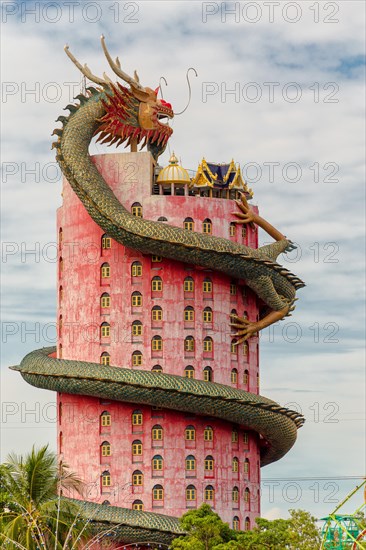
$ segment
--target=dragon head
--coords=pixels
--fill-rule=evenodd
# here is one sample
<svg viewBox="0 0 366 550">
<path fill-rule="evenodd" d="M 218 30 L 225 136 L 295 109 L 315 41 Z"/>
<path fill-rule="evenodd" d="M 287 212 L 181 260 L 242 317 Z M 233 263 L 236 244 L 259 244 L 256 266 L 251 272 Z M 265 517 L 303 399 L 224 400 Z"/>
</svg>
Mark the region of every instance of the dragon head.
<svg viewBox="0 0 366 550">
<path fill-rule="evenodd" d="M 104 35 L 101 39 L 103 49 L 109 64 L 114 72 L 121 78 L 130 85 L 130 89 L 118 83 L 114 84 L 104 72 L 102 79 L 93 75 L 87 65 L 82 66 L 65 46 L 66 53 L 73 62 L 88 79 L 102 86 L 101 93 L 101 100 L 105 109 L 105 114 L 99 121 L 95 134 L 99 136 L 97 142 L 120 145 L 126 141 L 126 146 L 131 145 L 132 149 L 136 150 L 138 144 L 142 143 L 140 149 L 146 146 L 156 160 L 164 152 L 167 142 L 173 131 L 167 123 L 174 115 L 171 104 L 157 97 L 159 88 L 154 90 L 148 87 L 143 87 L 140 83 L 136 70 L 133 78 L 123 71 L 118 58 L 114 61 L 111 57 L 105 44 Z"/>
</svg>

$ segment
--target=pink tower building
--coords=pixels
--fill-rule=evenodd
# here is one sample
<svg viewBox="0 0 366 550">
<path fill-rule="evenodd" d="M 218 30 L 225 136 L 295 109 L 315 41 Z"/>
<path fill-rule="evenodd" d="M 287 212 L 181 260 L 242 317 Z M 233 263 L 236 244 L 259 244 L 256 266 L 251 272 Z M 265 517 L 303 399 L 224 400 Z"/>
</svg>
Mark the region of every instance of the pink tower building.
<svg viewBox="0 0 366 550">
<path fill-rule="evenodd" d="M 96 225 L 66 181 L 63 182 L 63 202 L 57 217 L 59 240 L 58 301 L 58 357 L 100 363 L 101 372 L 106 365 L 151 371 L 158 377 L 164 373 L 218 383 L 255 393 L 259 390 L 259 349 L 257 336 L 244 343 L 236 346 L 229 318 L 235 313 L 253 320 L 258 318 L 258 298 L 242 281 L 234 280 L 219 273 L 155 256 L 145 255 L 116 243 Z M 149 511 L 178 517 L 206 501 L 234 529 L 249 529 L 260 514 L 259 488 L 260 480 L 260 447 L 267 442 L 244 425 L 237 425 L 209 416 L 200 416 L 174 410 L 126 402 L 108 401 L 89 396 L 58 393 L 58 454 L 88 485 L 87 500 L 126 508 Z M 119 201 L 136 216 L 222 237 L 257 249 L 258 243 L 257 228 L 233 224 L 234 199 L 240 190 L 251 196 L 234 164 L 222 167 L 202 162 L 193 181 L 172 156 L 169 165 L 159 175 L 149 152 L 94 156 L 94 162 Z"/>
</svg>

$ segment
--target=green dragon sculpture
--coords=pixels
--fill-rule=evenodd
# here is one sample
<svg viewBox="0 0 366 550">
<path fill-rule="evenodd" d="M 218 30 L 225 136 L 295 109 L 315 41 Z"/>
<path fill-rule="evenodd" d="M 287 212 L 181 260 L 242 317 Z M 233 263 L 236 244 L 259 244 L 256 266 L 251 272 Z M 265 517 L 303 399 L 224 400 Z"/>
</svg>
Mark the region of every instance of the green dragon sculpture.
<svg viewBox="0 0 366 550">
<path fill-rule="evenodd" d="M 254 249 L 225 239 L 195 232 L 133 216 L 118 200 L 91 160 L 88 150 L 92 138 L 97 135 L 101 143 L 126 143 L 134 151 L 142 140 L 156 160 L 163 151 L 173 130 L 163 122 L 164 117 L 172 118 L 174 114 L 170 104 L 157 98 L 157 91 L 142 86 L 136 73 L 133 79 L 122 70 L 119 60 L 113 61 L 102 38 L 102 46 L 110 66 L 117 75 L 129 84 L 130 88 L 112 82 L 105 74 L 103 79 L 96 77 L 86 65 L 82 66 L 65 46 L 67 55 L 88 79 L 97 84 L 98 88 L 88 88 L 86 94 L 77 96 L 80 104 L 67 106 L 70 116 L 58 118 L 64 127 L 53 131 L 59 137 L 53 145 L 57 152 L 56 158 L 66 178 L 92 218 L 104 231 L 119 243 L 144 253 L 157 255 L 218 271 L 245 282 L 271 310 L 262 318 L 254 322 L 235 316 L 232 325 L 237 328 L 238 344 L 264 328 L 290 314 L 294 307 L 296 290 L 305 284 L 276 262 L 277 255 L 293 247 L 292 243 L 266 221 L 251 210 L 244 196 L 237 203 L 237 223 L 256 223 L 276 240 L 273 244 Z M 18 370 L 26 381 L 35 386 L 52 390 L 157 406 L 199 414 L 209 415 L 247 426 L 262 435 L 269 444 L 261 450 L 261 465 L 268 464 L 282 457 L 295 443 L 297 430 L 304 422 L 302 415 L 282 407 L 267 398 L 221 385 L 164 374 L 158 377 L 152 373 L 110 366 L 101 368 L 98 364 L 54 358 L 54 347 L 29 353 L 14 370 Z M 124 536 L 131 541 L 170 539 L 180 532 L 177 519 L 150 513 L 145 521 L 147 512 L 112 508 L 116 519 L 98 504 L 89 505 L 109 521 L 125 527 Z"/>
</svg>

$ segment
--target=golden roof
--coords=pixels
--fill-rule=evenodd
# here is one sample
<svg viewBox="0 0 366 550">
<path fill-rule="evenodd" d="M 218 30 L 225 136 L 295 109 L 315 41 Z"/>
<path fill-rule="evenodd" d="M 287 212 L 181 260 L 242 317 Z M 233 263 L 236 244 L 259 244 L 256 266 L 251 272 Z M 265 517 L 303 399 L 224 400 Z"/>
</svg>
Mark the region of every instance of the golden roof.
<svg viewBox="0 0 366 550">
<path fill-rule="evenodd" d="M 185 185 L 191 183 L 190 177 L 187 171 L 180 165 L 177 157 L 176 157 L 174 151 L 169 160 L 169 165 L 163 168 L 160 172 L 157 178 L 157 183 L 160 184 L 172 184 L 170 183 Z"/>
<path fill-rule="evenodd" d="M 199 165 L 196 173 L 191 182 L 191 187 L 204 187 L 226 189 L 236 189 L 244 191 L 247 197 L 253 198 L 253 191 L 247 185 L 242 176 L 240 166 L 235 164 L 234 159 L 228 164 L 221 164 L 209 163 L 203 158 Z"/>
</svg>

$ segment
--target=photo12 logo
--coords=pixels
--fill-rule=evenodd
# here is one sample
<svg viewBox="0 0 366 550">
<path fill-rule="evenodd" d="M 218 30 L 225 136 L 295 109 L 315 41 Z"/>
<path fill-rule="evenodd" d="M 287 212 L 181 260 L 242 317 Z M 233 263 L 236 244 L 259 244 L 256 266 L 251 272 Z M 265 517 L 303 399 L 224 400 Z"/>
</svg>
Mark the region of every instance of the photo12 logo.
<svg viewBox="0 0 366 550">
<path fill-rule="evenodd" d="M 69 23 L 77 23 L 81 21 L 88 23 L 95 24 L 102 20 L 106 20 L 110 23 L 130 23 L 134 24 L 139 23 L 139 15 L 140 7 L 138 3 L 133 1 L 127 2 L 108 2 L 104 1 L 94 2 L 84 2 L 73 1 L 57 2 L 53 1 L 49 2 L 40 2 L 26 1 L 20 2 L 10 1 L 6 1 L 1 3 L 2 23 L 6 23 L 10 22 L 14 19 L 21 23 L 46 23 L 53 24 L 63 21 Z"/>
</svg>

